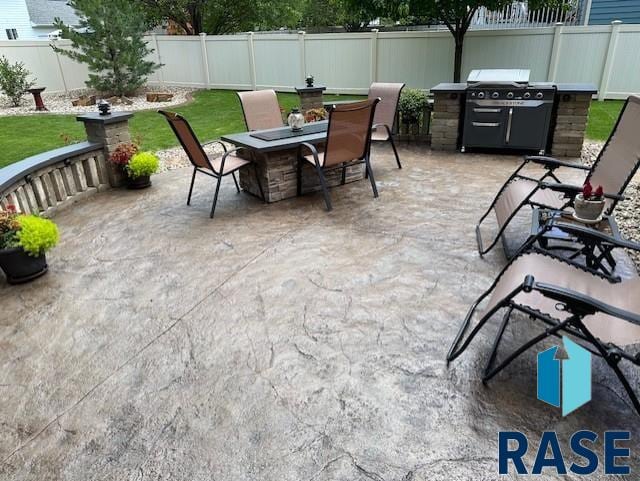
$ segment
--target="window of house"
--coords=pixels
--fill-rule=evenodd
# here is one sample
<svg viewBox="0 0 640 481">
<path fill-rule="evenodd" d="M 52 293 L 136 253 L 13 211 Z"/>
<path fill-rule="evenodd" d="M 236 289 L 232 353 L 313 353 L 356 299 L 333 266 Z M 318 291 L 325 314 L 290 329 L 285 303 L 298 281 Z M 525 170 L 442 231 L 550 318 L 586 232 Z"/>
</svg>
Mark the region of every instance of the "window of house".
<svg viewBox="0 0 640 481">
<path fill-rule="evenodd" d="M 7 37 L 10 40 L 14 40 L 18 39 L 18 34 L 16 29 L 5 29 Z"/>
</svg>

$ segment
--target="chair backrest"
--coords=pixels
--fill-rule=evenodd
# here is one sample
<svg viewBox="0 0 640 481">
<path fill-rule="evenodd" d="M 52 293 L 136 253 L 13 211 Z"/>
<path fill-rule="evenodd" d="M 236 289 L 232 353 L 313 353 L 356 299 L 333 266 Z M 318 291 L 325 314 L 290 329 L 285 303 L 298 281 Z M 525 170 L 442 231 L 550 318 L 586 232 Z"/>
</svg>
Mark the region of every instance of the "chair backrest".
<svg viewBox="0 0 640 481">
<path fill-rule="evenodd" d="M 196 167 L 214 170 L 205 152 L 192 129 L 186 119 L 179 114 L 172 112 L 159 110 L 158 112 L 166 118 L 192 164 Z"/>
<path fill-rule="evenodd" d="M 606 194 L 622 194 L 640 166 L 640 96 L 629 96 L 622 110 L 615 126 L 610 136 L 594 164 L 588 177 L 589 181 L 596 186 L 601 184 Z M 617 202 L 612 200 L 607 200 L 607 213 L 611 213 L 615 207 Z"/>
<path fill-rule="evenodd" d="M 324 161 L 325 167 L 364 158 L 369 150 L 372 124 L 376 106 L 380 99 L 375 99 L 335 106 L 330 110 Z"/>
<path fill-rule="evenodd" d="M 259 91 L 254 91 L 238 92 L 237 94 L 240 100 L 247 129 L 251 131 L 283 127 L 283 122 L 279 104 L 274 90 L 261 90 Z"/>
<path fill-rule="evenodd" d="M 396 113 L 401 92 L 405 85 L 402 83 L 372 83 L 370 87 L 368 97 L 370 101 L 376 98 L 381 99 L 376 108 L 373 124 L 385 124 L 392 130 L 396 117 Z"/>
</svg>

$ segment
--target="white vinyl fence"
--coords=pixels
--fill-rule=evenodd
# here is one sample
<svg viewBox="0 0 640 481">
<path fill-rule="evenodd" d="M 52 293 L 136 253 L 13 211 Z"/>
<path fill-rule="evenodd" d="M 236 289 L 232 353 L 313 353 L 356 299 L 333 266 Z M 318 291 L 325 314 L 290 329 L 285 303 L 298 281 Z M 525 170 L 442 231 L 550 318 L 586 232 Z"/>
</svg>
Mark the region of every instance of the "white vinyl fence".
<svg viewBox="0 0 640 481">
<path fill-rule="evenodd" d="M 147 38 L 155 51 L 151 57 L 165 65 L 148 79 L 151 84 L 200 88 L 241 89 L 258 89 L 271 88 L 282 91 L 292 91 L 294 86 L 303 84 L 306 75 L 313 74 L 317 84 L 327 85 L 329 93 L 365 93 L 372 81 L 405 82 L 409 87 L 429 89 L 434 85 L 452 80 L 454 48 L 451 34 L 442 31 L 420 32 L 371 32 L 364 33 L 312 34 L 252 34 L 221 36 L 151 36 Z M 640 93 L 640 25 L 626 25 L 615 23 L 609 26 L 562 26 L 528 29 L 473 30 L 467 33 L 464 46 L 463 79 L 474 68 L 530 68 L 532 81 L 551 81 L 564 83 L 583 82 L 595 84 L 600 89 L 600 98 L 626 98 L 629 94 Z M 22 60 L 37 79 L 38 84 L 46 87 L 49 92 L 82 88 L 87 75 L 86 68 L 54 52 L 47 42 L 0 41 L 0 54 L 12 60 Z"/>
</svg>

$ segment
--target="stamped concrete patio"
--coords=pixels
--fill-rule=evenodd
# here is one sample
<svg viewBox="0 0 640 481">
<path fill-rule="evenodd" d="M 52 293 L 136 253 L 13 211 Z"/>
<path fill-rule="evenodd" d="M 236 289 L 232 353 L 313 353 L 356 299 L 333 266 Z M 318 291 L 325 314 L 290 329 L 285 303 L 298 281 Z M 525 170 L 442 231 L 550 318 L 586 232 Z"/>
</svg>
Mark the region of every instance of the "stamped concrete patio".
<svg viewBox="0 0 640 481">
<path fill-rule="evenodd" d="M 143 192 L 116 191 L 100 194 L 57 215 L 63 241 L 50 255 L 51 273 L 28 286 L 10 287 L 0 282 L 0 479 L 23 480 L 374 480 L 497 480 L 497 432 L 516 429 L 530 436 L 529 467 L 542 431 L 555 430 L 564 447 L 575 430 L 630 429 L 635 447 L 640 436 L 640 424 L 623 391 L 600 360 L 594 360 L 594 401 L 567 417 L 535 399 L 535 352 L 526 354 L 485 388 L 479 379 L 497 321 L 448 369 L 443 359 L 469 304 L 488 286 L 505 262 L 500 249 L 481 259 L 476 252 L 473 225 L 506 176 L 515 168 L 518 158 L 434 153 L 411 145 L 400 150 L 405 169 L 397 170 L 388 150 L 376 150 L 373 162 L 381 197 L 374 201 L 367 181 L 333 189 L 334 211 L 326 214 L 320 194 L 268 205 L 236 191 L 230 178 L 224 185 L 215 220 L 207 218 L 214 184 L 198 178 L 192 207 L 184 206 L 190 171 L 183 169 L 156 176 L 153 188 Z M 531 328 L 522 320 L 505 336 L 505 348 L 513 347 Z M 629 461 L 636 473 L 640 468 L 637 456 Z"/>
</svg>

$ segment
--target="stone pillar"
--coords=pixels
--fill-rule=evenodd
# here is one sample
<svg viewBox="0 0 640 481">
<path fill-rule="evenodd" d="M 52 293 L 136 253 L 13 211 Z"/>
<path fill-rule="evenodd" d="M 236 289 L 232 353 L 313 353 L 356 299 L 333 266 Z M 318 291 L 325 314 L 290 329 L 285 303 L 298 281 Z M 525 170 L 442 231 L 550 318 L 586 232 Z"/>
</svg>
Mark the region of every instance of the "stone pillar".
<svg viewBox="0 0 640 481">
<path fill-rule="evenodd" d="M 588 117 L 589 109 L 592 95 L 589 93 L 559 93 L 557 113 L 552 142 L 551 155 L 559 157 L 572 157 L 579 158 L 581 155 Z"/>
<path fill-rule="evenodd" d="M 300 109 L 304 115 L 308 110 L 318 108 L 323 108 L 323 92 L 327 88 L 324 86 L 315 86 L 311 87 L 296 87 L 296 90 L 300 97 L 301 104 Z"/>
<path fill-rule="evenodd" d="M 104 153 L 108 168 L 109 182 L 112 187 L 118 187 L 123 185 L 125 181 L 124 175 L 121 169 L 108 161 L 110 155 L 120 143 L 132 142 L 128 122 L 134 114 L 127 112 L 115 112 L 108 115 L 101 115 L 98 113 L 90 113 L 77 116 L 76 119 L 84 123 L 88 142 L 102 143 Z"/>
<path fill-rule="evenodd" d="M 462 93 L 450 92 L 435 92 L 434 97 L 433 114 L 431 124 L 431 148 L 434 150 L 457 150 L 460 117 L 461 113 L 461 105 L 463 97 Z"/>
</svg>

